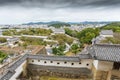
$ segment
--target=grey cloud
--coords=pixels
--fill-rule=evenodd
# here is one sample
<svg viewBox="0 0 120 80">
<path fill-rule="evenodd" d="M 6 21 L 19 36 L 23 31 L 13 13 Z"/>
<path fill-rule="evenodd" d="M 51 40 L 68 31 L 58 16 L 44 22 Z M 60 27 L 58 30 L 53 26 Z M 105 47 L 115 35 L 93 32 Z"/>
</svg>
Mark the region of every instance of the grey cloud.
<svg viewBox="0 0 120 80">
<path fill-rule="evenodd" d="M 14 6 L 15 5 L 23 7 L 31 7 L 46 8 L 79 8 L 88 6 L 91 7 L 111 7 L 112 6 L 113 7 L 120 6 L 120 0 L 0 0 L 0 6 Z"/>
</svg>

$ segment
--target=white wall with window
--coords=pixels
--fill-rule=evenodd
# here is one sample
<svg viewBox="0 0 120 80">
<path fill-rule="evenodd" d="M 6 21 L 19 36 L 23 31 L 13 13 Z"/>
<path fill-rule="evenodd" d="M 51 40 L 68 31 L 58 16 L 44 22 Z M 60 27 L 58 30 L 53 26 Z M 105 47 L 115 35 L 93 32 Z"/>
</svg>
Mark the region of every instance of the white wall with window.
<svg viewBox="0 0 120 80">
<path fill-rule="evenodd" d="M 92 68 L 92 64 L 93 60 L 87 59 L 82 59 L 82 60 L 78 62 L 72 61 L 59 61 L 45 60 L 39 60 L 33 59 L 29 59 L 28 62 L 29 64 L 42 65 L 49 66 L 53 66 L 66 67 L 72 67 L 76 68 L 74 67 L 79 68 L 86 68 L 91 69 Z"/>
</svg>

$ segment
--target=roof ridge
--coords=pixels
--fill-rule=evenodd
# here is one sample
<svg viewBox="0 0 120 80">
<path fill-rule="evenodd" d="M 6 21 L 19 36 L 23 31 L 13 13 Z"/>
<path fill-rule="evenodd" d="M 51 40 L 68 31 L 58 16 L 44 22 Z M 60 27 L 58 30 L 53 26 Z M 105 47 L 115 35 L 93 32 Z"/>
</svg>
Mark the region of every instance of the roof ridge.
<svg viewBox="0 0 120 80">
<path fill-rule="evenodd" d="M 94 46 L 111 46 L 120 47 L 120 44 L 94 44 Z"/>
</svg>

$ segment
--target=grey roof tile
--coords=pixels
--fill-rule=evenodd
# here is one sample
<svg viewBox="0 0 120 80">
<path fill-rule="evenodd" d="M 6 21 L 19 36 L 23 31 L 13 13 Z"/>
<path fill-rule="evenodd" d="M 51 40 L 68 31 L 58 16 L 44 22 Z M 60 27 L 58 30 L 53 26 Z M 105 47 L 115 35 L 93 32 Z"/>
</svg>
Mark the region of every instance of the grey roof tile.
<svg viewBox="0 0 120 80">
<path fill-rule="evenodd" d="M 102 30 L 100 33 L 100 34 L 105 35 L 113 35 L 113 31 L 111 30 Z"/>
<path fill-rule="evenodd" d="M 92 46 L 89 50 L 89 52 L 92 56 L 93 57 L 99 60 L 103 60 L 112 61 L 119 62 L 120 60 L 120 45 L 116 45 L 106 44 L 96 44 Z"/>
</svg>

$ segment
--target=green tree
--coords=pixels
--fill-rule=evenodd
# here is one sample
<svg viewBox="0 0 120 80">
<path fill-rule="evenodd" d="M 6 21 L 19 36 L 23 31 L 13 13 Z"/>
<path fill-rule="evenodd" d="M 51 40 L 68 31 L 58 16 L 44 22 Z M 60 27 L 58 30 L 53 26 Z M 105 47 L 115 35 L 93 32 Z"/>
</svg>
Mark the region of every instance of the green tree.
<svg viewBox="0 0 120 80">
<path fill-rule="evenodd" d="M 65 45 L 60 45 L 57 49 L 56 47 L 52 48 L 52 51 L 54 55 L 66 55 L 64 53 L 66 46 Z"/>
<path fill-rule="evenodd" d="M 7 42 L 6 38 L 0 38 L 0 42 L 2 43 Z"/>
<path fill-rule="evenodd" d="M 55 47 L 53 48 L 52 49 L 53 54 L 57 55 L 58 51 L 59 50 Z"/>
<path fill-rule="evenodd" d="M 2 62 L 8 55 L 2 51 L 0 51 L 0 63 L 2 63 Z"/>
<path fill-rule="evenodd" d="M 58 41 L 60 45 L 64 45 L 65 43 L 72 44 L 73 40 L 73 38 L 69 37 L 64 34 L 55 34 L 57 35 L 53 35 L 49 38 L 55 40 L 57 40 Z"/>
<path fill-rule="evenodd" d="M 91 40 L 95 37 L 99 35 L 99 29 L 95 29 L 97 28 L 93 29 L 95 28 L 87 28 L 77 33 L 77 37 L 80 41 L 82 44 L 91 44 Z"/>
<path fill-rule="evenodd" d="M 78 44 L 73 44 L 71 47 L 72 52 L 76 54 L 79 50 L 79 48 Z"/>
<path fill-rule="evenodd" d="M 66 34 L 70 36 L 75 37 L 77 36 L 77 31 L 69 29 L 70 28 L 64 28 Z"/>
<path fill-rule="evenodd" d="M 100 28 L 101 30 L 105 30 L 103 29 L 108 30 L 113 30 L 115 32 L 120 32 L 120 22 L 114 22 L 109 24 L 108 24 Z"/>
</svg>

